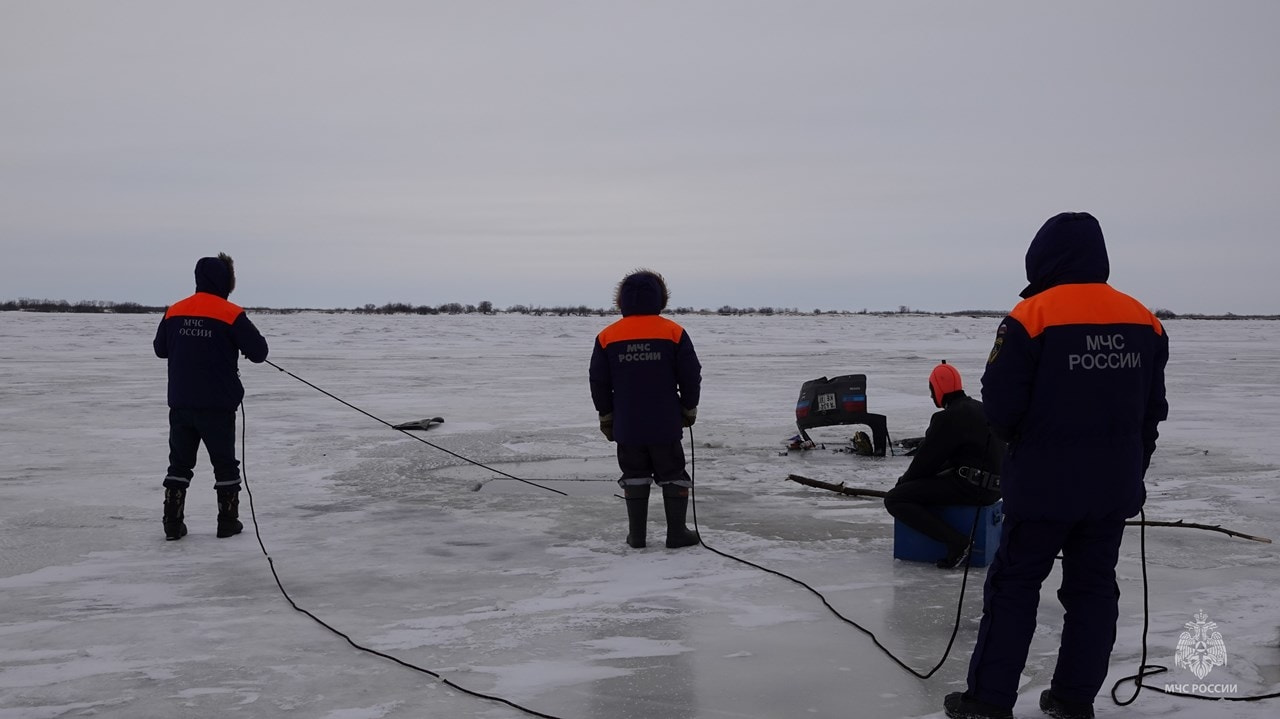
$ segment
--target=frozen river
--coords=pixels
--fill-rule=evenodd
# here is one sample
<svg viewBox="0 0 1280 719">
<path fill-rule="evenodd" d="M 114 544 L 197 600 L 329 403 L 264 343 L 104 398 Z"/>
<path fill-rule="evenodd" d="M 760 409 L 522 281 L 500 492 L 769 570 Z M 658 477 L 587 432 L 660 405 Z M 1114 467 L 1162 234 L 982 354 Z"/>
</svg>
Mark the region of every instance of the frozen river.
<svg viewBox="0 0 1280 719">
<path fill-rule="evenodd" d="M 442 415 L 447 422 L 420 437 L 448 451 L 565 493 L 512 481 L 392 430 L 268 365 L 240 364 L 245 385 L 244 466 L 262 539 L 292 600 L 361 643 L 472 689 L 562 719 L 935 717 L 944 694 L 961 688 L 980 610 L 981 569 L 971 572 L 955 647 L 937 675 L 923 681 L 903 671 L 803 587 L 702 548 L 629 550 L 612 446 L 600 437 L 585 380 L 592 339 L 609 318 L 509 316 L 365 316 L 308 313 L 251 315 L 271 344 L 272 363 L 391 423 Z M 165 363 L 150 352 L 157 316 L 9 313 L 0 320 L 0 719 L 75 717 L 300 717 L 327 719 L 530 716 L 514 707 L 458 692 L 427 675 L 357 650 L 292 608 L 279 591 L 249 523 L 240 537 L 215 540 L 212 475 L 203 453 L 187 504 L 188 537 L 166 543 L 159 523 L 166 456 Z M 894 438 L 921 435 L 933 408 L 925 391 L 927 372 L 942 358 L 959 368 L 974 396 L 998 320 L 949 317 L 808 316 L 804 317 L 681 317 L 704 363 L 703 399 L 694 433 L 697 522 L 709 546 L 801 579 L 921 672 L 937 664 L 947 644 L 964 575 L 892 559 L 892 523 L 878 500 L 856 499 L 784 481 L 789 473 L 885 490 L 907 466 L 907 457 L 861 458 L 828 450 L 784 453 L 800 384 L 817 376 L 866 373 L 871 411 L 886 414 Z M 1280 538 L 1276 488 L 1280 474 L 1280 325 L 1272 321 L 1170 321 L 1169 416 L 1149 476 L 1148 518 L 1218 524 L 1255 535 Z M 1238 696 L 1274 692 L 1280 682 L 1280 600 L 1276 600 L 1277 549 L 1198 530 L 1152 528 L 1146 533 L 1151 592 L 1149 659 L 1172 669 L 1151 683 L 1199 681 L 1172 661 L 1179 634 L 1201 608 L 1218 624 L 1229 659 L 1203 681 L 1236 685 Z M 1121 622 L 1109 683 L 1137 670 L 1143 614 L 1137 529 L 1121 549 Z M 1196 702 L 1147 692 L 1125 709 L 1100 696 L 1098 716 L 1272 717 L 1277 703 Z M 1046 586 L 1018 715 L 1041 716 L 1033 703 L 1051 674 L 1060 624 L 1055 575 Z M 813 431 L 834 447 L 847 441 L 850 427 Z"/>
</svg>

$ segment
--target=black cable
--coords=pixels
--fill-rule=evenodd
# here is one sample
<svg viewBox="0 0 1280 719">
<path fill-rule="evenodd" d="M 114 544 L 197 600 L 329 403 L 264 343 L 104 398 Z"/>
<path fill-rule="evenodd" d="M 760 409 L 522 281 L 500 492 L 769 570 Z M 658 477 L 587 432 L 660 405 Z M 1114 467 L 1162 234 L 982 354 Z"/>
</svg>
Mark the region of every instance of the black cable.
<svg viewBox="0 0 1280 719">
<path fill-rule="evenodd" d="M 969 538 L 969 551 L 965 561 L 964 573 L 956 608 L 956 614 L 952 631 L 943 654 L 936 665 L 925 673 L 918 671 L 905 663 L 883 644 L 874 633 L 844 615 L 831 605 L 823 594 L 805 582 L 794 577 L 722 551 L 710 546 L 702 538 L 702 533 L 698 525 L 696 505 L 696 492 L 691 488 L 691 505 L 694 527 L 704 548 L 719 556 L 744 564 L 795 583 L 814 594 L 835 617 L 858 630 L 870 638 L 873 644 L 901 668 L 920 679 L 927 679 L 933 676 L 945 663 L 954 644 L 963 612 L 963 603 L 972 557 L 972 547 L 981 512 L 975 509 L 975 515 Z M 690 427 L 691 484 L 696 486 L 696 452 L 692 428 Z"/>
<path fill-rule="evenodd" d="M 1208 696 L 1175 691 L 1143 683 L 1142 679 L 1169 671 L 1167 666 L 1147 664 L 1148 649 L 1149 603 L 1147 564 L 1145 548 L 1145 509 L 1139 509 L 1143 523 L 1140 527 L 1140 553 L 1143 583 L 1143 625 L 1140 662 L 1137 674 L 1121 678 L 1115 682 L 1111 690 L 1111 697 L 1114 703 L 1120 706 L 1126 706 L 1136 701 L 1142 689 L 1149 689 L 1168 696 L 1184 697 L 1208 701 L 1235 701 L 1239 702 L 1258 701 L 1280 697 L 1280 691 L 1264 695 L 1242 696 Z M 1122 701 L 1117 696 L 1117 691 L 1122 683 L 1133 681 L 1135 687 L 1133 695 L 1127 700 Z"/>
<path fill-rule="evenodd" d="M 269 554 L 261 536 L 248 479 L 246 434 L 247 430 L 247 416 L 242 402 L 240 408 L 242 416 L 241 457 L 242 479 L 249 501 L 249 508 L 256 538 L 280 592 L 293 609 L 305 615 L 332 633 L 342 638 L 350 645 L 359 650 L 390 661 L 409 669 L 431 676 L 447 686 L 471 696 L 503 704 L 529 715 L 546 719 L 562 719 L 556 716 L 539 712 L 498 696 L 486 694 L 461 686 L 433 671 L 398 658 L 389 654 L 359 644 L 347 634 L 339 630 L 297 604 L 285 588 L 276 570 L 273 559 Z"/>
<path fill-rule="evenodd" d="M 444 453 L 512 480 L 518 481 L 565 496 L 569 496 L 565 492 L 536 483 L 501 471 L 430 442 L 406 430 L 397 428 L 393 424 L 358 407 L 282 368 L 269 360 L 264 360 L 265 363 L 346 406 L 390 428 Z"/>
<path fill-rule="evenodd" d="M 616 483 L 617 480 L 605 478 L 574 478 L 552 477 L 539 477 L 537 481 L 550 482 L 583 482 Z M 512 477 L 503 476 L 490 478 L 484 481 L 493 481 L 514 480 L 527 482 L 528 480 Z"/>
<path fill-rule="evenodd" d="M 874 633 L 845 616 L 832 606 L 823 594 L 802 580 L 711 547 L 703 539 L 697 520 L 696 497 L 696 453 L 693 430 L 690 426 L 690 472 L 691 476 L 690 503 L 694 527 L 702 546 L 716 555 L 744 564 L 800 585 L 815 595 L 836 618 L 860 631 L 871 639 L 874 645 L 902 669 L 921 679 L 931 678 L 945 663 L 957 637 L 972 559 L 972 548 L 980 515 L 976 510 L 969 538 L 969 546 L 952 631 L 941 658 L 931 669 L 923 673 L 907 665 L 882 643 Z M 1120 679 L 1112 686 L 1111 697 L 1118 706 L 1126 706 L 1136 701 L 1141 689 L 1146 688 L 1163 694 L 1212 701 L 1255 701 L 1280 697 L 1280 692 L 1248 697 L 1212 697 L 1168 690 L 1142 683 L 1144 678 L 1168 671 L 1168 667 L 1147 664 L 1147 636 L 1149 628 L 1149 602 L 1145 545 L 1145 523 L 1140 532 L 1144 611 L 1141 658 L 1138 674 Z M 435 449 L 499 475 L 496 479 L 506 479 L 522 482 L 566 497 L 567 493 L 501 471 L 430 442 L 360 408 L 278 366 L 269 360 L 264 360 L 267 364 L 344 405 Z M 409 664 L 389 655 L 358 645 L 347 636 L 296 605 L 284 589 L 259 534 L 258 541 L 271 567 L 272 572 L 281 591 L 293 607 L 345 639 L 355 648 L 383 657 L 412 669 L 426 673 L 459 690 L 479 697 L 505 703 L 517 709 L 542 717 L 548 716 L 521 707 L 501 698 L 478 693 L 456 685 L 431 671 Z M 1117 696 L 1118 687 L 1126 681 L 1134 681 L 1135 691 L 1131 698 L 1122 702 Z M 586 479 L 546 479 L 542 481 L 610 481 Z M 253 515 L 252 495 L 249 491 L 250 510 Z M 259 530 L 254 516 L 255 534 Z M 246 471 L 245 486 L 247 492 L 248 486 Z M 1145 510 L 1141 518 L 1145 522 Z"/>
</svg>

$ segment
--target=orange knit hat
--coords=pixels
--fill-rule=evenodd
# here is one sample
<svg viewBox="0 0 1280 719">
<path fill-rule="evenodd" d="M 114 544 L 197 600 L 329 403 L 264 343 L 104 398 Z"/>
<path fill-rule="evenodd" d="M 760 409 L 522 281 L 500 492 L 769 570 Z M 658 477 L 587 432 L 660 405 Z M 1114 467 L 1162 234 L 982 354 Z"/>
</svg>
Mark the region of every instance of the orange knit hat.
<svg viewBox="0 0 1280 719">
<path fill-rule="evenodd" d="M 929 377 L 929 385 L 932 399 L 937 407 L 942 407 L 942 399 L 948 394 L 962 389 L 962 381 L 960 373 L 952 366 L 943 361 L 933 369 Z"/>
</svg>

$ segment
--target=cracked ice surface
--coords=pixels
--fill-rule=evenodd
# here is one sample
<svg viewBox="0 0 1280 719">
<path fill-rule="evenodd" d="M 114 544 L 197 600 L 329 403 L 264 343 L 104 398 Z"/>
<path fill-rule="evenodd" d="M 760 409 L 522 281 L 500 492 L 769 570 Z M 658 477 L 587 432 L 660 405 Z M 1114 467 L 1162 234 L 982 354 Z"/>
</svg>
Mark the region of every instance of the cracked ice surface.
<svg viewBox="0 0 1280 719">
<path fill-rule="evenodd" d="M 296 602 L 365 645 L 439 673 L 453 683 L 565 718 L 937 717 L 943 694 L 961 688 L 980 610 L 981 569 L 970 576 L 956 647 L 934 678 L 923 682 L 902 671 L 802 587 L 701 548 L 662 549 L 660 500 L 653 498 L 648 549 L 629 550 L 612 449 L 598 432 L 585 381 L 591 340 L 609 318 L 255 314 L 276 364 L 391 423 L 443 415 L 445 424 L 417 436 L 444 449 L 567 494 L 563 496 L 495 474 L 377 423 L 268 366 L 243 363 L 247 433 L 242 449 L 258 527 L 282 581 Z M 326 719 L 526 716 L 352 647 L 288 606 L 254 538 L 248 498 L 242 498 L 246 534 L 215 540 L 212 474 L 203 455 L 188 502 L 189 537 L 166 543 L 158 522 L 167 449 L 164 363 L 150 354 L 156 316 L 0 314 L 0 717 L 320 717 Z M 682 317 L 704 362 L 704 396 L 695 430 L 696 520 L 709 546 L 802 579 L 917 670 L 938 663 L 952 625 L 962 574 L 892 559 L 892 525 L 879 503 L 786 483 L 789 472 L 873 489 L 890 487 L 908 459 L 871 459 L 827 451 L 781 454 L 800 386 L 807 378 L 867 373 L 871 410 L 886 414 L 893 437 L 919 436 L 933 408 L 923 390 L 929 368 L 946 357 L 974 394 L 998 320 L 956 317 Z M 1170 413 L 1149 478 L 1148 518 L 1217 524 L 1274 539 L 1280 535 L 1274 492 L 1280 469 L 1274 438 L 1280 426 L 1280 342 L 1273 322 L 1171 321 Z M 1181 528 L 1146 533 L 1151 582 L 1150 660 L 1172 669 L 1151 682 L 1193 682 L 1191 672 L 1171 666 L 1179 634 L 1198 608 L 1219 625 L 1229 657 L 1204 680 L 1237 684 L 1240 694 L 1270 693 L 1280 684 L 1275 547 Z M 1108 686 L 1138 666 L 1142 615 L 1138 532 L 1129 531 L 1120 561 L 1121 618 Z M 1147 692 L 1130 708 L 1115 707 L 1103 693 L 1098 716 L 1262 717 L 1274 714 L 1272 705 L 1177 700 Z M 1054 575 L 1046 585 L 1018 712 L 1029 717 L 1052 671 L 1060 620 Z M 813 431 L 833 447 L 848 440 L 849 427 Z"/>
</svg>

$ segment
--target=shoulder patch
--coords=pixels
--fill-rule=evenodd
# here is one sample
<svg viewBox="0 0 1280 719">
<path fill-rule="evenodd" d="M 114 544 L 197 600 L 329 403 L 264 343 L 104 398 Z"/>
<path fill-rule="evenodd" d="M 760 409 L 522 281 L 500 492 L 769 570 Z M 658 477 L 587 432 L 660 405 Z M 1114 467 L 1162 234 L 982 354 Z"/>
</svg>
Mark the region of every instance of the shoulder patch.
<svg viewBox="0 0 1280 719">
<path fill-rule="evenodd" d="M 1002 347 L 1007 328 L 1006 323 L 1002 323 L 997 330 L 997 335 L 987 361 L 988 366 L 993 364 L 997 357 Z"/>
</svg>

